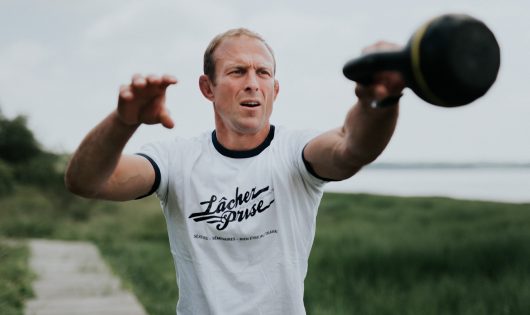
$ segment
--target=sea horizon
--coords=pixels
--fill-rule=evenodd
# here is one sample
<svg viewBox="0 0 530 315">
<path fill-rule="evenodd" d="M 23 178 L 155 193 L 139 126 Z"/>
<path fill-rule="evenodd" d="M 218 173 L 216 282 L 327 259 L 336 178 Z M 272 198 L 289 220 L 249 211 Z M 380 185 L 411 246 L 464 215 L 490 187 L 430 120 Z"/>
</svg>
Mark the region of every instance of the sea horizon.
<svg viewBox="0 0 530 315">
<path fill-rule="evenodd" d="M 424 162 L 388 163 L 375 163 L 364 168 L 352 177 L 344 181 L 328 183 L 325 188 L 325 192 L 360 193 L 400 196 L 421 196 L 444 197 L 459 199 L 515 203 L 530 203 L 530 163 L 496 163 L 488 162 L 470 163 Z"/>
</svg>

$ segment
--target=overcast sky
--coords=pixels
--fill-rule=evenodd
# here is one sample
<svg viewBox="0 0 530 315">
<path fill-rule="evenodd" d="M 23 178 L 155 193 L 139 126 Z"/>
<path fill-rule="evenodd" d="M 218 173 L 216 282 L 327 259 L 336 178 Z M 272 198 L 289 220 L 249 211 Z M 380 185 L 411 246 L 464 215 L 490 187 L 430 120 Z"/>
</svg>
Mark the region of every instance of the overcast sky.
<svg viewBox="0 0 530 315">
<path fill-rule="evenodd" d="M 400 118 L 394 138 L 381 157 L 380 161 L 497 161 L 530 162 L 530 64 L 528 57 L 530 50 L 530 0 L 454 0 L 304 1 L 227 1 L 207 0 L 185 1 L 120 1 L 96 0 L 86 1 L 0 0 L 0 107 L 4 115 L 12 117 L 20 113 L 29 116 L 29 124 L 39 140 L 48 149 L 71 152 L 90 129 L 114 109 L 120 84 L 128 82 L 133 73 L 171 73 L 181 82 L 169 90 L 168 105 L 177 126 L 171 131 L 158 126 L 143 126 L 127 146 L 127 152 L 133 152 L 146 142 L 180 136 L 191 137 L 213 128 L 212 106 L 202 96 L 198 88 L 198 78 L 201 73 L 203 51 L 212 37 L 228 28 L 247 27 L 263 35 L 275 50 L 278 66 L 277 78 L 280 82 L 280 92 L 272 119 L 273 124 L 297 128 L 325 130 L 341 125 L 346 112 L 354 100 L 353 84 L 342 76 L 342 66 L 348 60 L 358 56 L 363 47 L 383 38 L 404 45 L 416 28 L 428 19 L 443 13 L 466 13 L 482 20 L 493 30 L 501 47 L 501 67 L 497 82 L 484 97 L 470 105 L 453 109 L 439 108 L 423 102 L 408 89 L 403 98 Z"/>
</svg>

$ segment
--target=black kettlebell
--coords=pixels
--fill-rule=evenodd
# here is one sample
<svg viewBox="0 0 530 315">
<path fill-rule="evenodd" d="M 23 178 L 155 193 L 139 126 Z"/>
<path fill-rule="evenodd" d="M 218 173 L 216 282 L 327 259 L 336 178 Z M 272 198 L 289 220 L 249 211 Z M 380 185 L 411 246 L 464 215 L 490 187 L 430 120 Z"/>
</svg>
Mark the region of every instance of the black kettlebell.
<svg viewBox="0 0 530 315">
<path fill-rule="evenodd" d="M 437 17 L 427 22 L 415 32 L 404 49 L 396 52 L 378 52 L 365 55 L 347 62 L 343 69 L 344 75 L 349 79 L 362 84 L 370 84 L 375 71 L 392 70 L 398 71 L 404 76 L 407 87 L 411 88 L 420 98 L 434 105 L 446 107 L 454 107 L 469 104 L 486 93 L 492 85 L 496 79 L 500 64 L 500 49 L 493 33 L 484 23 L 470 16 L 462 14 L 446 14 Z"/>
</svg>

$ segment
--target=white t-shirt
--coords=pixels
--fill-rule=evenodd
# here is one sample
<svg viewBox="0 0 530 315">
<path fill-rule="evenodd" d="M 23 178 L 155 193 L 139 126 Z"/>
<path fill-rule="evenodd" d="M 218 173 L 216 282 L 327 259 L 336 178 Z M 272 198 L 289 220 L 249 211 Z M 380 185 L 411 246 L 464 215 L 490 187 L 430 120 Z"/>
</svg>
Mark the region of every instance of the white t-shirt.
<svg viewBox="0 0 530 315">
<path fill-rule="evenodd" d="M 256 149 L 248 151 L 231 151 L 222 147 L 217 141 L 214 133 L 207 133 L 191 140 L 178 139 L 165 143 L 154 143 L 143 147 L 141 154 L 149 157 L 160 177 L 154 188 L 161 202 L 167 224 L 170 246 L 175 265 L 179 290 L 178 315 L 239 314 L 258 315 L 287 314 L 291 315 L 306 314 L 303 302 L 304 283 L 310 251 L 314 238 L 317 209 L 323 193 L 324 180 L 317 178 L 307 170 L 302 157 L 303 148 L 314 134 L 305 132 L 291 131 L 271 126 L 271 131 L 265 142 Z"/>
</svg>

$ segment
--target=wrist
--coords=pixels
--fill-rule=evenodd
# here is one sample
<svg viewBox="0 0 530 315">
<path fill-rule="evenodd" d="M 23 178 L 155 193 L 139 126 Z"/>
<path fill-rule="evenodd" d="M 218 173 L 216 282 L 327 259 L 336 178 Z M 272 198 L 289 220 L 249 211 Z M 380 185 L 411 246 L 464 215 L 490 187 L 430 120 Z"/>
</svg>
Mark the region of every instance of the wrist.
<svg viewBox="0 0 530 315">
<path fill-rule="evenodd" d="M 119 113 L 118 110 L 114 110 L 110 115 L 110 119 L 112 120 L 115 125 L 125 130 L 130 130 L 134 131 L 135 130 L 139 127 L 141 123 L 129 123 L 124 120 Z"/>
</svg>

